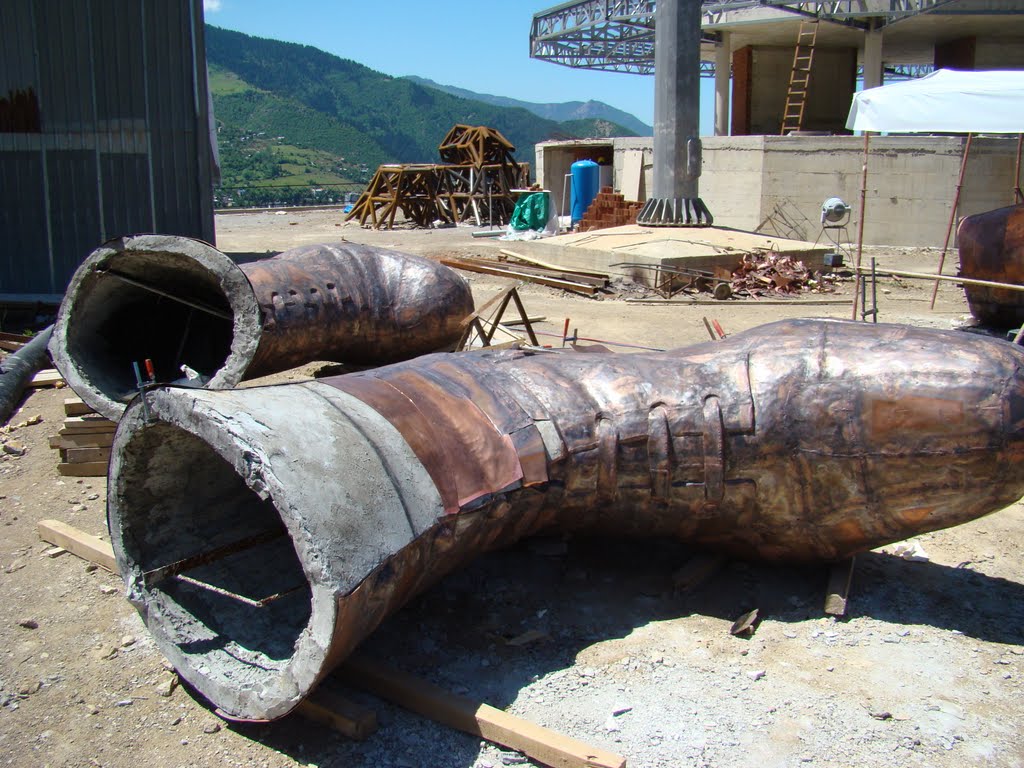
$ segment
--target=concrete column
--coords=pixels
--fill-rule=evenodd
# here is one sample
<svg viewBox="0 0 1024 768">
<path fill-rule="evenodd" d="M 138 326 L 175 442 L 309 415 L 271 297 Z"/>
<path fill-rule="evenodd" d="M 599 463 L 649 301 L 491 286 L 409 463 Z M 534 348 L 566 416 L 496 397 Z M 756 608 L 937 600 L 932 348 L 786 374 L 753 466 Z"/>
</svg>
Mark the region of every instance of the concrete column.
<svg viewBox="0 0 1024 768">
<path fill-rule="evenodd" d="M 689 0 L 669 0 L 656 5 L 655 56 L 654 196 L 660 198 L 696 197 L 697 178 L 687 174 L 687 140 L 698 136 L 699 90 L 700 4 Z"/>
<path fill-rule="evenodd" d="M 729 136 L 730 114 L 729 87 L 730 83 L 731 53 L 730 33 L 723 32 L 721 41 L 716 47 L 715 70 L 715 136 Z"/>
<path fill-rule="evenodd" d="M 731 136 L 751 135 L 752 115 L 753 67 L 753 47 L 748 45 L 738 49 L 733 53 L 732 62 Z"/>
<path fill-rule="evenodd" d="M 882 50 L 883 34 L 881 29 L 870 29 L 865 34 L 863 61 L 864 83 L 865 89 L 881 86 L 883 82 L 883 69 Z"/>
<path fill-rule="evenodd" d="M 637 217 L 640 224 L 673 226 L 711 223 L 711 216 L 698 197 L 698 180 L 701 168 L 701 149 L 699 135 L 699 79 L 701 23 L 701 4 L 695 0 L 659 0 L 655 13 L 655 118 L 653 148 L 653 194 Z"/>
</svg>

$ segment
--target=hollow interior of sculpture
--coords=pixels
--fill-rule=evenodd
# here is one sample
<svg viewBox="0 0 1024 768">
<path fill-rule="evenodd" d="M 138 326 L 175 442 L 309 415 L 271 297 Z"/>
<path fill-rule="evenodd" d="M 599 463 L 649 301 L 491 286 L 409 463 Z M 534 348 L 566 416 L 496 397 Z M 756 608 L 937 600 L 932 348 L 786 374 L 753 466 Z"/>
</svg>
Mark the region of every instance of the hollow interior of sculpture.
<svg viewBox="0 0 1024 768">
<path fill-rule="evenodd" d="M 92 386 L 114 401 L 126 401 L 138 391 L 133 363 L 138 363 L 145 378 L 144 360 L 151 359 L 157 381 L 168 382 L 183 378 L 182 364 L 211 379 L 230 355 L 234 329 L 232 309 L 216 275 L 194 260 L 179 254 L 127 252 L 115 255 L 82 282 L 75 296 L 67 326 L 67 349 L 81 376 Z"/>
<path fill-rule="evenodd" d="M 126 452 L 114 510 L 120 530 L 120 538 L 136 582 L 133 598 L 142 601 L 150 628 L 177 667 L 182 664 L 199 674 L 191 681 L 212 698 L 221 686 L 275 698 L 283 669 L 295 660 L 299 639 L 312 617 L 312 591 L 288 532 L 272 501 L 256 494 L 230 464 L 206 442 L 176 426 L 161 421 L 134 433 L 132 449 Z"/>
</svg>

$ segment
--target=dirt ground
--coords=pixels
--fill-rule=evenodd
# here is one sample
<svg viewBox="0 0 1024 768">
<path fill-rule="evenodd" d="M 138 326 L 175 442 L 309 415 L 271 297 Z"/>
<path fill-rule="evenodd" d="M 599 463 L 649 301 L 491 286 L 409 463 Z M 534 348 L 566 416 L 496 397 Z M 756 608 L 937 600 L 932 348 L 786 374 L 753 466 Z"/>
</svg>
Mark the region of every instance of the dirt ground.
<svg viewBox="0 0 1024 768">
<path fill-rule="evenodd" d="M 631 766 L 1024 766 L 1024 628 L 1024 509 L 1019 503 L 979 521 L 919 538 L 928 560 L 904 560 L 891 547 L 858 556 L 848 612 L 840 621 L 823 615 L 826 567 L 771 567 L 732 560 L 691 591 L 676 590 L 673 578 L 695 553 L 679 543 L 576 538 L 534 539 L 484 557 L 412 602 L 365 643 L 366 652 L 443 686 L 623 755 Z M 118 578 L 68 554 L 51 559 L 35 531 L 38 520 L 54 517 L 93 534 L 105 534 L 105 479 L 60 477 L 47 438 L 59 429 L 66 390 L 43 389 L 28 396 L 1 437 L 18 450 L 0 453 L 0 766 L 285 766 L 490 768 L 534 764 L 519 755 L 415 716 L 355 690 L 348 695 L 377 711 L 381 728 L 365 742 L 354 742 L 296 715 L 268 725 L 228 726 L 177 681 L 126 600 Z M 558 335 L 566 316 L 582 336 L 667 349 L 708 338 L 702 317 L 718 320 L 728 334 L 787 316 L 849 317 L 849 304 L 766 306 L 747 300 L 714 305 L 656 307 L 571 296 L 552 289 L 526 285 L 521 291 L 529 314 L 547 318 L 537 328 Z M 274 252 L 299 243 L 347 239 L 427 254 L 487 252 L 503 244 L 472 238 L 466 229 L 374 232 L 341 225 L 336 211 L 218 216 L 218 246 L 234 254 Z M 968 315 L 961 288 L 943 283 L 935 311 L 929 311 L 930 283 L 883 279 L 879 288 L 881 321 L 951 329 Z M 938 256 L 934 250 L 870 249 L 881 267 L 934 271 Z M 502 279 L 467 274 L 479 304 L 508 284 Z M 755 607 L 761 619 L 749 639 L 730 636 L 731 622 Z M 851 282 L 815 299 L 851 299 Z M 531 629 L 537 639 L 526 644 L 508 643 Z"/>
</svg>

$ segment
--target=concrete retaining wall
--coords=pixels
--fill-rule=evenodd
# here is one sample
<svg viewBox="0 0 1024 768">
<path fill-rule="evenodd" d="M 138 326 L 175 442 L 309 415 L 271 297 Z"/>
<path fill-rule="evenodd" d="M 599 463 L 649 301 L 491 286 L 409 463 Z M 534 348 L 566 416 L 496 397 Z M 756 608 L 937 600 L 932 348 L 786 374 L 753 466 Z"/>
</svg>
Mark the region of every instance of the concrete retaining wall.
<svg viewBox="0 0 1024 768">
<path fill-rule="evenodd" d="M 851 136 L 806 137 L 736 136 L 732 137 L 705 137 L 700 193 L 718 225 L 812 241 L 821 234 L 820 209 L 823 200 L 837 195 L 854 207 L 848 228 L 848 238 L 855 241 L 859 211 L 864 138 Z M 942 247 L 966 138 L 954 136 L 896 136 L 871 138 L 864 238 L 865 244 Z M 1011 204 L 1017 137 L 992 137 L 973 140 L 958 214 L 967 215 Z M 615 191 L 623 191 L 624 180 L 633 188 L 637 183 L 627 178 L 627 164 L 641 168 L 640 194 L 651 188 L 650 172 L 652 152 L 650 138 L 615 139 L 593 142 L 613 147 Z M 556 178 L 548 177 L 546 168 L 563 166 L 558 160 L 581 142 L 548 142 L 537 145 L 537 179 L 560 199 L 564 173 Z"/>
</svg>

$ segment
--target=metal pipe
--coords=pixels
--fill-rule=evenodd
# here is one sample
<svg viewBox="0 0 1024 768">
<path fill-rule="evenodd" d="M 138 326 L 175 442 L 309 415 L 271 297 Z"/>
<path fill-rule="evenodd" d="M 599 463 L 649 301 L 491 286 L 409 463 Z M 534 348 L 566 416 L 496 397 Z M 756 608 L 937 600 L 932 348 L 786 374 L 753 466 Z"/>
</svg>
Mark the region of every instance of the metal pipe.
<svg viewBox="0 0 1024 768">
<path fill-rule="evenodd" d="M 389 363 L 452 347 L 461 335 L 460 321 L 474 309 L 469 286 L 454 270 L 421 257 L 380 248 L 347 243 L 302 246 L 267 259 L 239 265 L 208 244 L 182 237 L 144 235 L 111 241 L 92 253 L 73 276 L 59 311 L 50 348 L 57 368 L 83 400 L 108 418 L 117 419 L 135 390 L 131 364 L 145 358 L 153 359 L 159 381 L 172 382 L 182 377 L 182 364 L 204 376 L 210 389 L 229 388 L 241 381 L 319 360 L 363 365 Z"/>
<path fill-rule="evenodd" d="M 20 349 L 6 356 L 0 363 L 0 425 L 4 425 L 18 404 L 25 389 L 35 373 L 48 363 L 47 347 L 54 326 L 49 326 L 37 334 Z"/>
<path fill-rule="evenodd" d="M 145 282 L 119 273 L 112 270 L 96 269 L 98 273 L 118 279 L 128 284 L 139 288 L 205 313 L 230 321 L 232 317 L 230 313 L 194 302 L 186 298 L 169 293 Z"/>
<path fill-rule="evenodd" d="M 1024 284 L 1018 284 L 968 278 L 963 276 L 949 275 L 942 275 L 890 269 L 872 270 L 861 268 L 860 273 L 901 278 L 951 282 L 961 285 L 972 286 L 978 286 L 1014 292 L 1024 292 Z"/>
<path fill-rule="evenodd" d="M 962 156 L 958 179 L 952 204 L 945 239 L 936 274 L 941 275 L 943 270 L 950 239 L 959 205 L 965 172 L 973 137 L 973 133 L 968 133 Z M 936 280 L 934 284 L 931 298 L 930 309 L 934 309 L 940 282 Z"/>
<path fill-rule="evenodd" d="M 860 215 L 857 228 L 857 246 L 855 262 L 855 281 L 851 320 L 857 319 L 862 278 L 861 273 L 864 234 L 864 225 L 866 214 L 866 199 L 868 170 L 870 131 L 864 131 L 864 137 L 862 167 L 862 180 L 860 194 Z"/>
<path fill-rule="evenodd" d="M 1024 203 L 1024 191 L 1021 190 L 1021 168 L 1022 148 L 1024 148 L 1024 133 L 1019 133 L 1018 137 L 1014 175 L 1013 200 L 1014 204 Z"/>
<path fill-rule="evenodd" d="M 894 325 L 799 320 L 782 322 L 668 353 L 636 354 L 512 351 L 438 355 L 332 379 L 229 391 L 159 388 L 147 394 L 153 418 L 147 423 L 137 402 L 127 408 L 114 439 L 108 501 L 112 545 L 129 593 L 163 652 L 190 683 L 229 717 L 270 720 L 288 713 L 389 614 L 443 575 L 483 552 L 545 529 L 678 538 L 709 549 L 771 561 L 834 561 L 882 544 L 970 520 L 1013 503 L 1024 491 L 1024 350 L 995 338 Z M 200 556 L 283 525 L 289 535 L 206 562 Z M 146 574 L 184 560 L 197 565 L 186 577 L 147 583 Z"/>
<path fill-rule="evenodd" d="M 723 30 L 719 41 L 715 46 L 715 75 L 714 79 L 715 91 L 714 123 L 716 136 L 730 136 L 730 85 L 732 61 L 731 42 L 731 33 Z"/>
</svg>

